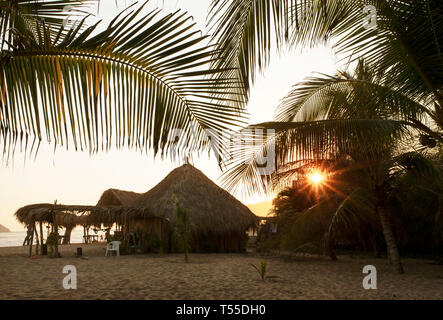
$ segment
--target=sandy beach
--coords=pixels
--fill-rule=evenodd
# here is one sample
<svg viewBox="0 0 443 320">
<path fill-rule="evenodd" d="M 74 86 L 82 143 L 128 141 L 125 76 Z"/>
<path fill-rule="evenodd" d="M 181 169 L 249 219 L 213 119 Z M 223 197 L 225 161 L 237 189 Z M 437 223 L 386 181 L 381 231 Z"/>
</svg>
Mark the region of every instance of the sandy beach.
<svg viewBox="0 0 443 320">
<path fill-rule="evenodd" d="M 184 263 L 183 255 L 128 255 L 117 257 L 104 257 L 104 245 L 82 245 L 84 260 L 74 257 L 75 248 L 81 246 L 73 244 L 59 247 L 63 258 L 53 260 L 46 257 L 27 258 L 27 247 L 16 247 L 0 248 L 0 299 L 443 299 L 443 266 L 436 265 L 427 260 L 404 259 L 406 274 L 397 275 L 385 259 L 339 256 L 339 261 L 334 262 L 325 257 L 317 256 L 297 256 L 290 259 L 275 255 L 260 255 L 256 253 L 238 254 L 191 254 L 189 264 Z M 362 288 L 363 266 L 369 264 L 376 265 L 378 278 L 378 290 L 366 290 Z M 78 278 L 78 290 L 65 290 L 62 286 L 62 281 L 65 275 L 61 271 L 65 265 L 73 265 L 77 268 Z M 267 261 L 269 279 L 263 282 L 250 264 L 257 265 L 263 260 Z"/>
</svg>

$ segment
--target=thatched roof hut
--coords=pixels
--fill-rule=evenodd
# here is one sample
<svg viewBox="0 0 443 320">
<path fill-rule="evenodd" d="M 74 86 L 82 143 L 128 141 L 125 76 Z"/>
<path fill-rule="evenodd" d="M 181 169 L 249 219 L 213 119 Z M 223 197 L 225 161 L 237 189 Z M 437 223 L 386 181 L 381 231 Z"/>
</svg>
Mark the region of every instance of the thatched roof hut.
<svg viewBox="0 0 443 320">
<path fill-rule="evenodd" d="M 218 186 L 192 165 L 186 164 L 174 170 L 163 180 L 148 192 L 142 194 L 114 189 L 110 189 L 104 192 L 96 206 L 86 206 L 47 204 L 40 204 L 30 205 L 19 209 L 15 214 L 18 220 L 24 224 L 30 226 L 37 222 L 56 224 L 70 228 L 78 225 L 99 227 L 103 225 L 111 226 L 115 223 L 121 226 L 124 233 L 124 238 L 129 241 L 132 235 L 136 233 L 141 237 L 150 237 L 154 235 L 163 247 L 167 247 L 169 252 L 175 251 L 173 241 L 174 226 L 176 219 L 176 207 L 173 199 L 174 195 L 182 207 L 188 210 L 193 243 L 192 247 L 193 251 L 230 252 L 244 251 L 247 237 L 246 230 L 257 227 L 259 219 L 244 205 L 229 193 Z"/>
<path fill-rule="evenodd" d="M 138 193 L 116 189 L 111 188 L 105 191 L 100 198 L 96 206 L 131 206 L 142 194 Z"/>
<path fill-rule="evenodd" d="M 175 205 L 173 201 L 174 194 L 179 201 L 180 205 L 189 211 L 192 232 L 203 233 L 222 234 L 234 232 L 242 233 L 249 228 L 255 226 L 259 219 L 242 203 L 226 191 L 214 183 L 199 170 L 188 163 L 175 169 L 162 181 L 149 191 L 139 197 L 132 205 L 137 213 L 148 216 L 162 217 L 170 221 L 175 221 Z"/>
</svg>

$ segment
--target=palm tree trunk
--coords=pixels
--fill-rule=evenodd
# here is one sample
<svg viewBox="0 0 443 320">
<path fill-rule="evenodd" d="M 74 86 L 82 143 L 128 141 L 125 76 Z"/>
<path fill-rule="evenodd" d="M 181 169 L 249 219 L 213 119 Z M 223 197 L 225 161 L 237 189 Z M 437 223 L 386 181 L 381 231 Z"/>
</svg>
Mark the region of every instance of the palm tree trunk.
<svg viewBox="0 0 443 320">
<path fill-rule="evenodd" d="M 71 235 L 72 231 L 73 228 L 71 227 L 66 227 L 65 233 L 63 239 L 63 243 L 64 245 L 69 244 L 70 244 Z"/>
<path fill-rule="evenodd" d="M 333 260 L 335 261 L 338 260 L 338 259 L 333 248 L 333 241 L 329 237 L 325 237 L 324 240 L 324 254 L 328 256 Z"/>
<path fill-rule="evenodd" d="M 333 261 L 337 261 L 338 259 L 335 252 L 332 248 L 328 248 L 327 253 L 327 254 Z"/>
<path fill-rule="evenodd" d="M 397 245 L 393 233 L 391 225 L 384 209 L 379 207 L 378 212 L 380 219 L 385 240 L 389 257 L 391 262 L 394 266 L 399 274 L 405 273 L 403 267 L 401 263 Z"/>
</svg>

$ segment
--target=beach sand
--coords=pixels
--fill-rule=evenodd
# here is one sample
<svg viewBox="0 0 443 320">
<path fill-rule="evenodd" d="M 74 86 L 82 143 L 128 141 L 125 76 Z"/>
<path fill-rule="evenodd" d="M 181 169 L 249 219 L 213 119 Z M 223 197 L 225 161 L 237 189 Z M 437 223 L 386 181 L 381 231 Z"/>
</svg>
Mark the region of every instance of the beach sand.
<svg viewBox="0 0 443 320">
<path fill-rule="evenodd" d="M 0 299 L 443 299 L 443 266 L 432 264 L 429 260 L 403 259 L 406 274 L 397 275 L 385 259 L 339 256 L 339 261 L 333 261 L 326 257 L 318 256 L 298 256 L 292 259 L 285 259 L 276 255 L 261 255 L 256 253 L 238 254 L 190 254 L 190 263 L 184 264 L 184 256 L 180 254 L 162 255 L 128 255 L 117 257 L 104 257 L 104 245 L 67 245 L 59 247 L 63 258 L 57 259 L 50 259 L 46 257 L 37 257 L 34 261 L 27 257 L 27 247 L 0 248 Z M 365 290 L 362 286 L 363 275 L 362 270 L 364 265 L 373 265 L 377 267 L 378 290 Z M 78 282 L 78 290 L 64 290 L 61 282 L 65 276 L 62 272 L 64 265 L 73 265 L 77 268 Z M 258 265 L 262 259 L 267 261 L 268 275 L 273 277 L 263 282 L 250 263 Z M 83 246 L 83 256 L 88 259 L 81 259 L 74 257 L 75 248 Z"/>
</svg>

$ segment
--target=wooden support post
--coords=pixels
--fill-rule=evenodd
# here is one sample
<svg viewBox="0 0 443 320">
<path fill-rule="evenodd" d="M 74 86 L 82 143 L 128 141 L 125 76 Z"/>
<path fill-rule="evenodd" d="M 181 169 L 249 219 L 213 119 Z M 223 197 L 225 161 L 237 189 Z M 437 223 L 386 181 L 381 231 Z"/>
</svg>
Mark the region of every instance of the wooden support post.
<svg viewBox="0 0 443 320">
<path fill-rule="evenodd" d="M 125 231 L 126 235 L 123 236 L 126 238 L 126 248 L 129 248 L 130 242 L 130 233 L 129 231 L 130 229 L 128 221 L 126 219 L 125 228 L 126 230 Z"/>
<path fill-rule="evenodd" d="M 55 257 L 57 258 L 59 257 L 58 250 L 58 226 L 56 222 L 54 224 L 54 228 L 57 236 L 57 240 L 55 244 Z"/>
<path fill-rule="evenodd" d="M 65 231 L 62 244 L 70 244 L 70 240 L 73 227 L 67 226 Z"/>
<path fill-rule="evenodd" d="M 40 222 L 40 240 L 41 246 L 42 248 L 44 243 L 43 236 L 43 224 L 41 220 Z"/>
<path fill-rule="evenodd" d="M 57 237 L 55 244 L 55 248 L 54 252 L 55 258 L 57 258 L 59 257 L 58 248 L 58 227 L 56 217 L 56 213 L 54 212 L 52 213 L 53 217 L 53 223 L 52 225 L 53 229 L 53 233 L 54 231 Z M 58 204 L 56 202 L 56 200 L 54 204 Z"/>
<path fill-rule="evenodd" d="M 41 248 L 40 246 L 40 242 L 37 227 L 36 229 L 36 224 L 34 224 L 34 231 L 36 239 L 36 255 L 39 255 L 39 248 Z"/>
<path fill-rule="evenodd" d="M 29 249 L 28 256 L 31 257 L 32 255 L 32 248 L 34 236 L 35 224 L 35 222 L 33 222 L 32 233 L 31 232 L 31 237 L 29 245 Z"/>
</svg>

